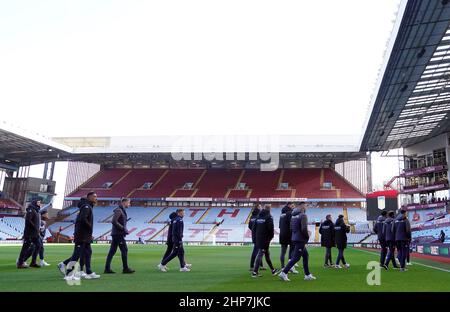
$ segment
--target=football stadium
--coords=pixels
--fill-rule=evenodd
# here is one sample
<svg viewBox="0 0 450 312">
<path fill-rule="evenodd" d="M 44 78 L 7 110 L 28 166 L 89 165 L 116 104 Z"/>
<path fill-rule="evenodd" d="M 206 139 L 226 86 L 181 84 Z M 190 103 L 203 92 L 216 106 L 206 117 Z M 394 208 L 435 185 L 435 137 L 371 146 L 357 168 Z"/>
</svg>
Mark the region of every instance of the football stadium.
<svg viewBox="0 0 450 312">
<path fill-rule="evenodd" d="M 449 212 L 450 112 L 450 3 L 446 1 L 402 1 L 371 102 L 370 113 L 359 139 L 337 135 L 204 136 L 200 138 L 188 135 L 96 136 L 59 137 L 38 135 L 25 126 L 4 121 L 0 124 L 0 292 L 30 291 L 91 292 L 116 291 L 161 292 L 450 292 L 450 216 Z M 381 189 L 374 186 L 372 158 L 375 152 L 397 160 L 399 171 L 384 177 L 386 182 Z M 55 165 L 61 162 L 67 163 L 66 181 L 55 180 Z M 63 206 L 55 207 L 56 186 L 62 184 L 64 191 Z M 332 247 L 326 246 L 327 219 L 332 226 Z M 394 238 L 389 238 L 387 221 L 392 211 Z M 39 178 L 29 174 L 33 165 L 42 168 Z M 105 264 L 112 245 L 117 252 L 109 265 Z M 259 235 L 269 235 L 268 245 L 259 246 Z M 291 223 L 282 229 L 288 209 Z M 289 231 L 288 243 L 283 243 L 285 231 Z M 324 255 L 331 248 L 331 260 Z"/>
</svg>

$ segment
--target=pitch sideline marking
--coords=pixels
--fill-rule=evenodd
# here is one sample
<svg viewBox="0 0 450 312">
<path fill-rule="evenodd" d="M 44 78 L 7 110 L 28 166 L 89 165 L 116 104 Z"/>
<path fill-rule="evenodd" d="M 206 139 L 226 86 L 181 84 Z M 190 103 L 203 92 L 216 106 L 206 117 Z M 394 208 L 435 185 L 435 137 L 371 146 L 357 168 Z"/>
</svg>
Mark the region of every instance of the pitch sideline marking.
<svg viewBox="0 0 450 312">
<path fill-rule="evenodd" d="M 427 265 L 420 263 L 416 262 L 412 262 L 412 263 L 417 265 L 426 267 L 442 271 L 449 273 L 450 273 L 450 270 L 445 269 L 428 265 Z M 371 254 L 378 254 L 375 252 L 373 252 L 356 248 L 352 248 L 359 251 L 364 252 Z"/>
</svg>

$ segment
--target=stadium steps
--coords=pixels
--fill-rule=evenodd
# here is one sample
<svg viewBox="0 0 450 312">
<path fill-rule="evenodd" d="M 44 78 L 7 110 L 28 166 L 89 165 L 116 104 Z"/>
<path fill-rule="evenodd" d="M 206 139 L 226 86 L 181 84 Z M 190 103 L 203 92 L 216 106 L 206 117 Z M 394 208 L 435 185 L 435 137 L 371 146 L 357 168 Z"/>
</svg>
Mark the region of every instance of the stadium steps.
<svg viewBox="0 0 450 312">
<path fill-rule="evenodd" d="M 112 189 L 123 180 L 132 172 L 132 170 L 128 170 L 125 174 L 116 181 L 114 183 L 111 188 Z"/>
<path fill-rule="evenodd" d="M 214 225 L 208 234 L 206 234 L 204 239 L 203 239 L 202 243 L 206 243 L 212 239 L 212 236 L 216 234 L 219 228 L 219 226 L 218 225 Z"/>
<path fill-rule="evenodd" d="M 98 187 L 84 187 L 88 184 L 95 178 L 99 175 L 106 172 L 101 170 L 96 174 L 85 182 L 77 191 L 71 193 L 74 194 L 79 190 L 88 191 L 97 191 L 95 190 L 102 191 L 108 191 L 113 189 L 115 185 L 116 185 L 121 181 L 129 174 L 132 172 L 132 169 L 129 169 L 121 175 L 117 177 L 119 177 L 116 182 L 115 180 L 110 188 Z M 121 170 L 126 170 L 124 169 L 118 169 Z M 105 181 L 108 182 L 112 182 L 110 181 Z"/>
<path fill-rule="evenodd" d="M 349 222 L 348 213 L 347 207 L 343 207 L 344 222 L 345 221 L 347 223 Z"/>
<path fill-rule="evenodd" d="M 197 188 L 199 184 L 202 180 L 205 175 L 206 175 L 207 171 L 205 168 L 202 173 L 198 179 L 197 180 L 192 187 L 192 189 L 197 189 Z"/>
<path fill-rule="evenodd" d="M 84 182 L 81 185 L 71 192 L 70 193 L 70 194 L 74 194 L 83 189 L 84 185 L 87 185 L 89 183 L 95 178 L 99 175 L 101 174 L 101 170 L 99 170 Z"/>
<path fill-rule="evenodd" d="M 247 224 L 247 226 L 251 218 L 252 214 L 252 213 L 254 209 L 250 209 L 249 215 L 247 217 L 244 224 Z"/>
<path fill-rule="evenodd" d="M 324 169 L 321 169 L 320 176 L 320 183 L 319 188 L 322 189 L 324 181 Z"/>
<path fill-rule="evenodd" d="M 283 168 L 280 173 L 279 179 L 278 179 L 277 183 L 277 187 L 278 189 L 283 181 L 284 177 L 284 174 L 285 172 Z"/>
<path fill-rule="evenodd" d="M 234 187 L 230 189 L 228 189 L 227 194 L 226 192 L 225 198 L 229 198 L 228 197 L 231 192 L 232 191 L 236 189 L 237 189 L 237 187 L 241 182 L 243 177 L 245 173 L 245 169 L 244 168 L 241 172 L 241 173 Z"/>
<path fill-rule="evenodd" d="M 106 236 L 110 233 L 111 233 L 112 230 L 108 230 L 108 231 L 94 238 L 94 240 L 96 240 L 104 236 Z"/>
<path fill-rule="evenodd" d="M 195 188 L 197 189 L 194 189 L 194 190 L 190 197 L 195 197 L 195 196 L 199 189 Z"/>
<path fill-rule="evenodd" d="M 205 211 L 202 215 L 197 222 L 194 223 L 196 224 L 201 224 L 201 223 L 211 210 L 211 207 L 209 207 L 209 208 L 205 210 Z"/>
<path fill-rule="evenodd" d="M 315 237 L 314 242 L 320 242 L 320 238 L 319 227 L 315 226 Z"/>
<path fill-rule="evenodd" d="M 150 236 L 146 241 L 146 242 L 150 242 L 151 241 L 155 238 L 163 233 L 164 233 L 164 231 L 170 226 L 167 224 L 160 230 L 155 232 L 154 235 Z"/>
<path fill-rule="evenodd" d="M 163 212 L 167 209 L 167 207 L 163 207 L 165 208 L 161 209 L 161 211 L 157 214 L 149 221 L 147 222 L 149 223 L 153 223 L 154 220 L 158 220 L 156 219 L 159 218 L 160 215 L 164 213 Z"/>
<path fill-rule="evenodd" d="M 156 181 L 148 190 L 150 190 L 154 189 L 154 187 L 160 183 L 168 173 L 169 171 L 169 169 L 166 169 Z M 130 198 L 134 192 L 138 191 L 136 190 L 141 190 L 141 188 L 139 187 L 133 190 L 128 194 L 127 195 L 128 198 Z"/>
</svg>

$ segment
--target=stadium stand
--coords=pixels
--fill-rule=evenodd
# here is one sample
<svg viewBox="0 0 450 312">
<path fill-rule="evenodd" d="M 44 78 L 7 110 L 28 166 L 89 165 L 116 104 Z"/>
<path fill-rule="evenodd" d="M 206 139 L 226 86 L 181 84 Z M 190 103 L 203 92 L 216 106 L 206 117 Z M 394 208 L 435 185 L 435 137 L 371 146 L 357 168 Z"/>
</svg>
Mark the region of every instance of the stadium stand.
<svg viewBox="0 0 450 312">
<path fill-rule="evenodd" d="M 251 236 L 247 224 L 252 208 L 238 207 L 186 207 L 184 221 L 187 233 L 185 240 L 189 242 L 213 242 L 215 234 L 215 241 L 225 243 L 251 242 Z M 158 242 L 165 241 L 167 237 L 167 224 L 171 213 L 176 211 L 179 207 L 140 207 L 134 206 L 128 208 L 127 212 L 129 219 L 128 223 L 129 233 L 127 240 L 136 242 L 140 238 L 144 241 Z M 110 239 L 111 221 L 114 206 L 94 207 L 94 236 L 98 239 Z M 316 223 L 321 222 L 327 214 L 331 214 L 335 220 L 339 214 L 344 214 L 344 209 L 340 207 L 331 207 L 325 208 L 315 207 L 306 209 L 309 221 L 309 230 L 311 234 L 310 242 L 320 242 L 320 236 L 315 237 Z M 77 208 L 71 207 L 59 213 L 63 219 L 51 225 L 50 229 L 53 234 L 61 230 L 61 234 L 71 237 L 73 233 L 73 223 L 76 217 Z M 364 210 L 357 208 L 348 208 L 349 217 L 351 216 L 355 225 L 354 241 L 365 238 L 370 231 Z M 278 242 L 278 227 L 282 206 L 276 206 L 271 208 L 271 213 L 274 220 L 275 234 L 273 242 Z"/>
<path fill-rule="evenodd" d="M 234 188 L 238 182 L 239 177 L 243 170 L 239 169 L 215 169 L 213 170 L 208 170 L 202 179 L 197 186 L 198 190 L 195 195 L 195 197 L 202 197 L 225 198 L 228 190 Z"/>
<path fill-rule="evenodd" d="M 126 197 L 137 198 L 186 197 L 239 198 L 266 198 L 270 197 L 281 198 L 301 197 L 312 198 L 363 198 L 364 196 L 334 170 L 328 169 L 285 169 L 273 171 L 269 171 L 234 169 L 104 169 L 100 171 L 67 197 L 74 198 L 84 196 L 87 191 L 94 189 L 99 197 L 110 198 Z M 332 184 L 331 188 L 327 189 L 323 187 L 324 181 Z M 237 188 L 240 183 L 245 185 L 244 189 Z M 286 184 L 288 188 L 280 189 L 281 184 Z M 144 184 L 148 184 L 146 189 Z"/>
<path fill-rule="evenodd" d="M 16 204 L 16 203 L 9 199 L 1 198 L 0 199 L 0 209 L 14 209 L 19 210 L 20 208 L 20 206 Z"/>
</svg>

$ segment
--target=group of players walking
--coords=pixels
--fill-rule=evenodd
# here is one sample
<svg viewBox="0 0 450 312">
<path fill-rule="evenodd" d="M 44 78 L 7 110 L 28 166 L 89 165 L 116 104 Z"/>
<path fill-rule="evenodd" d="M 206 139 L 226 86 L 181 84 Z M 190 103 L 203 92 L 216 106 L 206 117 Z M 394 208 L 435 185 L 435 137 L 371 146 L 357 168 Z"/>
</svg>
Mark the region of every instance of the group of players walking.
<svg viewBox="0 0 450 312">
<path fill-rule="evenodd" d="M 71 256 L 58 264 L 58 268 L 65 280 L 77 281 L 81 278 L 88 279 L 97 279 L 101 277 L 91 270 L 92 247 L 94 222 L 93 209 L 97 202 L 97 195 L 93 192 L 89 192 L 86 197 L 81 199 L 78 205 L 79 211 L 75 221 L 74 240 L 74 249 Z M 17 263 L 17 268 L 22 269 L 30 267 L 38 268 L 42 266 L 48 266 L 44 259 L 44 249 L 43 245 L 46 229 L 47 211 L 41 211 L 42 198 L 35 198 L 26 210 L 24 235 L 23 236 L 24 242 Z M 128 250 L 125 237 L 129 234 L 127 227 L 128 218 L 126 209 L 130 206 L 130 199 L 124 198 L 113 212 L 111 234 L 112 240 L 106 260 L 104 274 L 115 274 L 111 267 L 111 262 L 118 249 L 120 249 L 124 274 L 131 274 L 135 272 L 128 264 Z M 180 271 L 189 272 L 192 265 L 185 262 L 183 244 L 183 225 L 184 209 L 179 209 L 170 215 L 167 240 L 167 249 L 158 268 L 164 272 L 168 272 L 167 263 L 176 257 L 180 260 Z M 30 266 L 25 262 L 32 256 L 32 260 Z M 35 261 L 40 254 L 40 265 Z"/>
<path fill-rule="evenodd" d="M 302 265 L 304 273 L 304 279 L 309 281 L 317 279 L 309 270 L 309 257 L 307 246 L 310 235 L 308 231 L 308 219 L 306 213 L 306 203 L 302 202 L 296 208 L 293 203 L 289 203 L 282 209 L 279 222 L 279 242 L 281 246 L 280 260 L 281 270 L 276 269 L 271 261 L 270 252 L 270 244 L 274 236 L 274 223 L 270 212 L 272 207 L 267 203 L 264 207 L 257 205 L 253 210 L 248 225 L 251 231 L 254 247 L 251 255 L 250 264 L 251 277 L 261 277 L 260 270 L 264 270 L 263 257 L 271 271 L 272 275 L 278 276 L 284 281 L 289 281 L 288 273 L 298 274 L 298 262 L 303 258 Z M 79 212 L 75 221 L 74 242 L 74 250 L 71 256 L 58 264 L 58 268 L 66 280 L 93 279 L 101 278 L 91 268 L 93 232 L 94 221 L 93 216 L 93 209 L 97 202 L 97 195 L 93 192 L 89 192 L 86 198 L 82 198 L 78 204 Z M 382 212 L 373 229 L 378 236 L 381 247 L 380 265 L 387 270 L 391 260 L 394 267 L 400 266 L 400 271 L 406 271 L 405 263 L 409 261 L 409 243 L 411 239 L 411 229 L 405 211 L 401 210 L 398 216 L 394 218 L 394 212 Z M 43 244 L 46 228 L 47 212 L 41 209 L 41 198 L 32 201 L 28 208 L 25 220 L 24 241 L 17 263 L 18 268 L 27 268 L 26 260 L 32 256 L 30 267 L 38 267 L 50 265 L 44 261 L 44 249 Z M 344 256 L 344 251 L 347 246 L 347 235 L 350 231 L 350 227 L 344 223 L 344 215 L 339 215 L 334 224 L 331 215 L 327 215 L 325 220 L 321 224 L 319 230 L 321 237 L 321 246 L 325 248 L 324 267 L 341 269 L 350 267 Z M 130 199 L 123 198 L 114 212 L 112 219 L 111 244 L 106 260 L 104 274 L 115 274 L 111 267 L 111 263 L 116 251 L 120 248 L 124 275 L 136 272 L 128 264 L 128 250 L 125 238 L 129 233 L 127 227 L 128 216 L 126 210 L 130 205 Z M 162 272 L 168 272 L 167 264 L 178 256 L 181 272 L 189 272 L 192 265 L 185 262 L 183 244 L 184 218 L 184 209 L 178 209 L 169 216 L 166 252 L 157 268 Z M 332 247 L 338 248 L 338 255 L 335 264 L 332 260 Z M 397 248 L 399 265 L 395 261 L 395 248 Z M 288 253 L 288 263 L 284 262 Z M 37 264 L 38 254 L 41 261 Z"/>
<path fill-rule="evenodd" d="M 279 222 L 279 242 L 281 246 L 280 260 L 281 266 L 281 270 L 275 269 L 271 260 L 269 251 L 270 243 L 274 236 L 274 228 L 273 219 L 270 213 L 270 205 L 266 205 L 262 208 L 260 204 L 254 208 L 249 224 L 252 234 L 252 241 L 254 245 L 250 262 L 250 266 L 251 276 L 255 278 L 262 276 L 259 272 L 262 265 L 262 258 L 265 257 L 266 262 L 274 276 L 278 275 L 283 281 L 290 281 L 288 277 L 288 273 L 298 274 L 298 271 L 294 268 L 298 266 L 297 262 L 301 259 L 305 277 L 303 278 L 308 281 L 317 279 L 309 270 L 309 257 L 307 246 L 310 235 L 308 231 L 308 219 L 306 213 L 306 203 L 301 202 L 297 208 L 293 203 L 289 203 L 282 209 Z M 321 235 L 321 245 L 326 248 L 324 267 L 342 268 L 341 262 L 346 269 L 351 266 L 345 261 L 344 254 L 344 250 L 347 246 L 347 234 L 350 230 L 349 226 L 345 224 L 343 215 L 339 215 L 335 223 L 332 222 L 331 215 L 327 215 L 325 220 L 321 225 L 319 231 Z M 335 264 L 332 263 L 331 248 L 336 246 L 338 249 L 338 256 Z M 288 253 L 289 259 L 285 264 L 286 253 Z"/>
<path fill-rule="evenodd" d="M 410 260 L 411 227 L 406 214 L 406 210 L 400 210 L 396 217 L 394 211 L 388 211 L 390 212 L 383 211 L 377 220 L 374 226 L 374 232 L 377 234 L 379 243 L 381 247 L 380 256 L 380 266 L 387 270 L 391 261 L 394 268 L 399 268 L 402 272 L 407 271 L 406 265 L 411 265 Z M 397 257 L 395 257 L 395 251 L 397 248 Z"/>
</svg>

